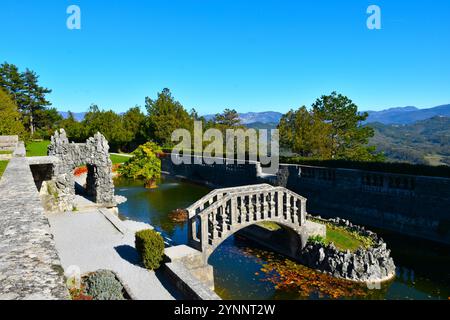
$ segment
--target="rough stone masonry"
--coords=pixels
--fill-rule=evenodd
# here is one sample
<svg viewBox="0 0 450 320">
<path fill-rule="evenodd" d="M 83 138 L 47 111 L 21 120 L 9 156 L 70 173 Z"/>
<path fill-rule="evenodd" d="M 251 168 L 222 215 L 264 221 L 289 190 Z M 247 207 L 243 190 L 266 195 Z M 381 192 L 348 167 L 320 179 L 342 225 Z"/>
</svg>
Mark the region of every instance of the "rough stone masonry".
<svg viewBox="0 0 450 320">
<path fill-rule="evenodd" d="M 0 300 L 11 299 L 43 299 L 47 300 L 62 299 L 68 299 L 69 295 L 64 282 L 63 272 L 53 239 L 50 233 L 49 225 L 44 213 L 28 162 L 25 156 L 25 149 L 22 144 L 17 150 L 21 152 L 15 152 L 16 156 L 10 161 L 0 181 Z"/>
<path fill-rule="evenodd" d="M 48 151 L 49 156 L 53 156 L 59 159 L 54 164 L 52 181 L 48 182 L 46 186 L 51 194 L 53 193 L 58 200 L 58 211 L 72 211 L 75 195 L 75 184 L 73 170 L 79 166 L 86 165 L 88 169 L 86 187 L 87 195 L 95 202 L 105 207 L 113 207 L 116 205 L 114 195 L 114 188 L 112 170 L 112 163 L 109 156 L 109 147 L 108 142 L 102 134 L 98 133 L 87 140 L 85 144 L 80 144 L 70 143 L 63 128 L 61 129 L 52 136 Z"/>
</svg>

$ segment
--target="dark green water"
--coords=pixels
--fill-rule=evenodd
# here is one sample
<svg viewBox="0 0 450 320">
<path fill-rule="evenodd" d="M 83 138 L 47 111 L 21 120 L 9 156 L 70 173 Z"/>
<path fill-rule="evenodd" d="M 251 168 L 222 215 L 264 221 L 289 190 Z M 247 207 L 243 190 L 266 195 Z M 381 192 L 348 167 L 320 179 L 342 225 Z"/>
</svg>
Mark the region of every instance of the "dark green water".
<svg viewBox="0 0 450 320">
<path fill-rule="evenodd" d="M 397 277 L 393 281 L 383 284 L 381 288 L 371 289 L 328 278 L 317 272 L 293 263 L 283 257 L 263 249 L 250 241 L 236 236 L 229 237 L 212 255 L 209 262 L 214 267 L 216 292 L 224 299 L 329 299 L 332 294 L 337 294 L 336 298 L 359 299 L 450 299 L 450 248 L 390 233 L 374 230 L 380 234 L 388 244 L 397 267 Z M 176 223 L 169 220 L 168 213 L 176 208 L 185 208 L 209 192 L 208 188 L 195 184 L 164 177 L 157 189 L 144 189 L 142 181 L 134 181 L 123 179 L 116 179 L 116 194 L 126 196 L 129 201 L 119 206 L 120 213 L 129 219 L 149 223 L 163 234 L 168 244 L 172 245 L 185 244 L 187 240 L 187 227 L 185 223 Z M 280 274 L 291 274 L 294 269 L 297 283 L 283 286 L 273 279 L 278 279 Z"/>
</svg>

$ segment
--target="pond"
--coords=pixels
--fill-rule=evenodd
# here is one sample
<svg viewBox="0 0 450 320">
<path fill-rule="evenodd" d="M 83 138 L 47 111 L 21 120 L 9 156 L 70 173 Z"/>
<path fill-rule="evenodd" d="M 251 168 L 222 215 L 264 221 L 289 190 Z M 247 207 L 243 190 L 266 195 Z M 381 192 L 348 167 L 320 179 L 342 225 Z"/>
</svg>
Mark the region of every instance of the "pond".
<svg viewBox="0 0 450 320">
<path fill-rule="evenodd" d="M 359 285 L 333 278 L 300 265 L 275 253 L 268 251 L 247 239 L 237 236 L 230 237 L 219 246 L 208 261 L 214 268 L 214 272 L 216 292 L 224 299 L 331 299 L 450 299 L 450 249 L 436 244 L 378 230 L 372 230 L 379 233 L 388 244 L 397 267 L 397 277 L 392 281 L 377 288 L 368 289 L 366 285 Z M 187 243 L 187 223 L 174 223 L 169 218 L 167 213 L 179 208 L 186 208 L 211 190 L 204 186 L 164 176 L 157 189 L 144 189 L 142 181 L 136 181 L 120 178 L 115 180 L 116 194 L 127 197 L 128 201 L 119 206 L 120 215 L 128 219 L 149 223 L 162 233 L 168 245 L 178 245 Z"/>
</svg>

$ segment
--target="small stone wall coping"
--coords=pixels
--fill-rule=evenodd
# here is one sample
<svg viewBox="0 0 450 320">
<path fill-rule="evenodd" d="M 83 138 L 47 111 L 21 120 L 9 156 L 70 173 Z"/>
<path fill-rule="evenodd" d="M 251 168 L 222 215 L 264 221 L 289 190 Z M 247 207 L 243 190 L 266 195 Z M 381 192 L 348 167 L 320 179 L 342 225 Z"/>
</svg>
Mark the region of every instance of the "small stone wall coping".
<svg viewBox="0 0 450 320">
<path fill-rule="evenodd" d="M 168 275 L 172 280 L 178 289 L 190 299 L 199 300 L 222 300 L 215 292 L 210 289 L 203 283 L 194 276 L 191 273 L 181 262 L 171 262 L 165 264 L 165 270 Z"/>
<path fill-rule="evenodd" d="M 27 160 L 30 166 L 31 165 L 39 165 L 54 164 L 58 162 L 59 160 L 57 157 L 53 156 L 42 156 L 40 157 L 28 157 Z"/>
<path fill-rule="evenodd" d="M 24 144 L 21 140 L 17 145 L 17 147 L 14 151 L 13 153 L 13 157 L 26 157 L 26 149 Z"/>
</svg>

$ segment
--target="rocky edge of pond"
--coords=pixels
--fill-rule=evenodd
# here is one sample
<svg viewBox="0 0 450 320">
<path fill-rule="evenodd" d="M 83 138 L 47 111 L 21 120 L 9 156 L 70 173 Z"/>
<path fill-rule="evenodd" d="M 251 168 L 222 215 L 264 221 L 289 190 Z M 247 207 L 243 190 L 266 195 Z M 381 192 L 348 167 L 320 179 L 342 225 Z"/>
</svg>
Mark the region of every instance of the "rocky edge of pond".
<svg viewBox="0 0 450 320">
<path fill-rule="evenodd" d="M 374 283 L 386 281 L 392 279 L 395 275 L 395 267 L 393 259 L 390 255 L 391 251 L 387 247 L 386 243 L 375 233 L 368 230 L 361 226 L 353 225 L 350 221 L 339 218 L 326 220 L 320 217 L 313 217 L 343 228 L 349 231 L 358 233 L 361 235 L 372 239 L 373 245 L 369 248 L 360 248 L 354 252 L 346 251 L 341 251 L 335 247 L 333 243 L 325 246 L 319 243 L 309 242 L 302 251 L 300 255 L 300 262 L 308 267 L 327 273 L 335 277 L 358 282 L 369 282 Z"/>
</svg>

